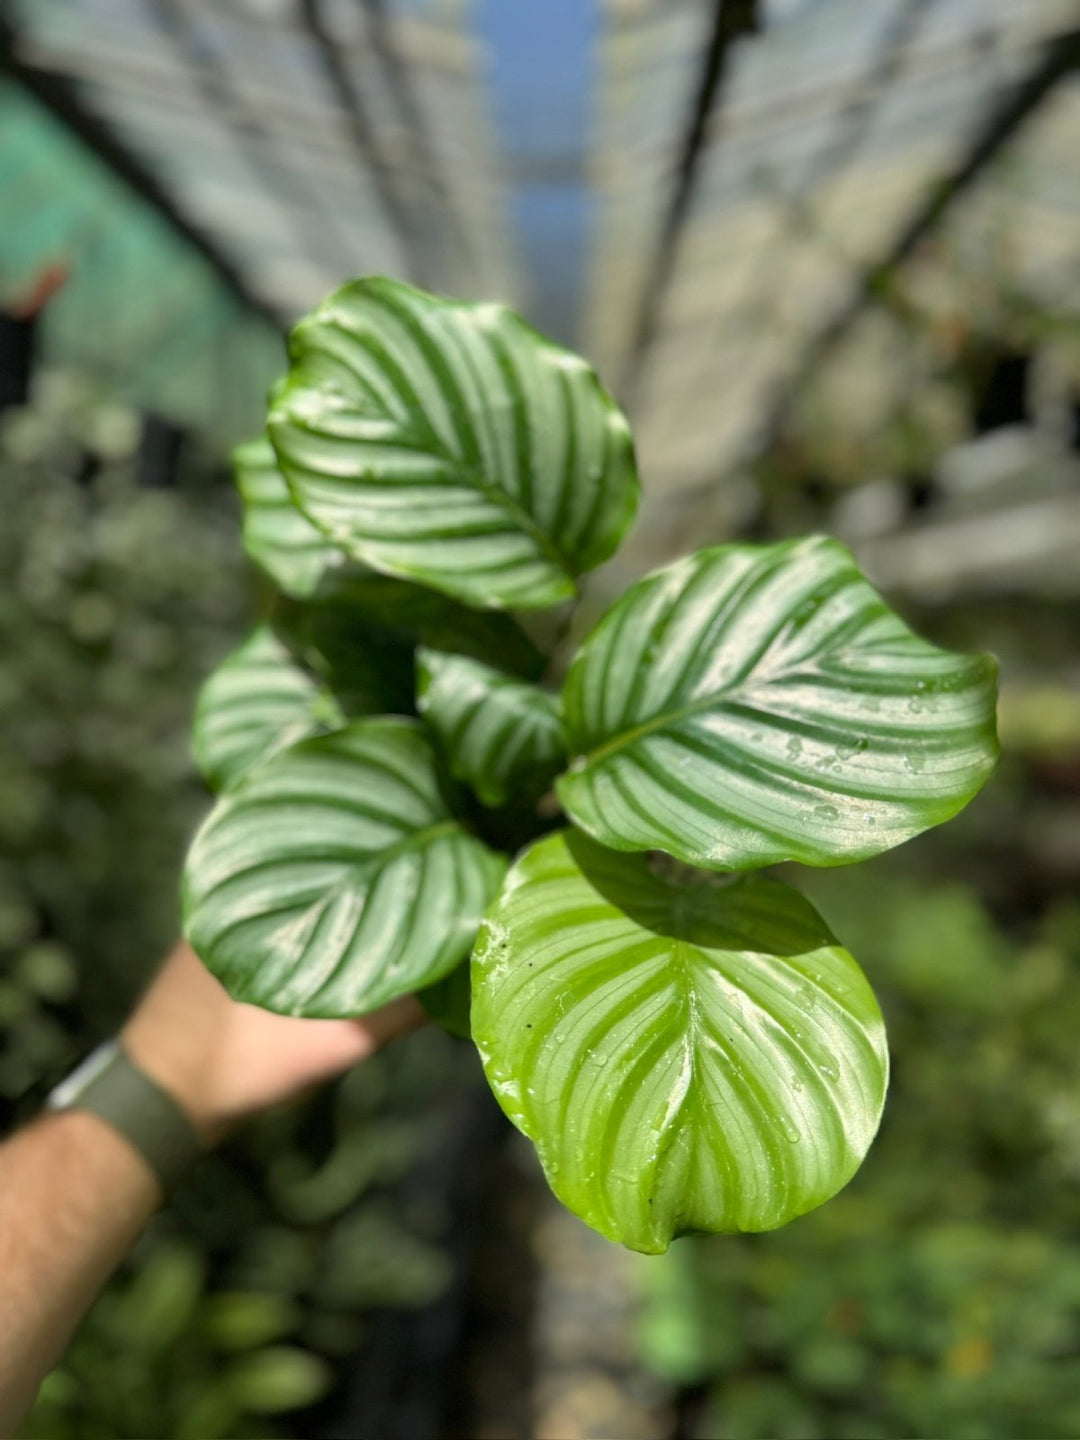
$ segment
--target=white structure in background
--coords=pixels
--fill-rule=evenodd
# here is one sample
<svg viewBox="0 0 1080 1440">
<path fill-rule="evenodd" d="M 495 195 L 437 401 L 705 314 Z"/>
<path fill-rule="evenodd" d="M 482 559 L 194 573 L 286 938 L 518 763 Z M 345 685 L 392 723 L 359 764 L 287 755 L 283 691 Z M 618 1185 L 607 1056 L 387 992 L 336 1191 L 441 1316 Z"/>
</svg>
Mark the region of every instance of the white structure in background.
<svg viewBox="0 0 1080 1440">
<path fill-rule="evenodd" d="M 720 481 L 761 442 L 761 423 L 810 342 L 850 300 L 866 269 L 886 253 L 914 210 L 962 158 L 989 114 L 1031 69 L 1048 39 L 1077 25 L 1073 0 L 814 0 L 762 0 L 763 32 L 735 43 L 712 119 L 701 168 L 647 363 L 634 427 L 653 505 L 663 511 L 668 498 Z M 708 0 L 663 5 L 609 0 L 595 151 L 598 213 L 587 332 L 590 351 L 606 370 L 618 373 L 632 338 L 683 131 L 698 82 L 701 49 L 714 9 Z"/>
<path fill-rule="evenodd" d="M 37 69 L 76 81 L 86 104 L 162 182 L 179 210 L 242 268 L 250 290 L 286 318 L 300 314 L 349 275 L 376 273 L 416 278 L 410 254 L 350 117 L 328 76 L 319 45 L 305 26 L 300 0 L 182 0 L 156 7 L 134 0 L 16 0 L 21 55 Z M 518 291 L 495 138 L 487 115 L 483 49 L 469 28 L 471 0 L 434 0 L 425 7 L 386 5 L 387 28 L 422 124 L 427 154 L 419 153 L 406 107 L 374 40 L 368 8 L 351 0 L 324 0 L 317 10 L 348 84 L 354 86 L 383 169 L 413 217 L 434 257 L 429 283 L 454 294 L 514 298 Z M 438 172 L 454 222 L 433 225 L 415 201 L 432 177 L 418 170 Z"/>
</svg>

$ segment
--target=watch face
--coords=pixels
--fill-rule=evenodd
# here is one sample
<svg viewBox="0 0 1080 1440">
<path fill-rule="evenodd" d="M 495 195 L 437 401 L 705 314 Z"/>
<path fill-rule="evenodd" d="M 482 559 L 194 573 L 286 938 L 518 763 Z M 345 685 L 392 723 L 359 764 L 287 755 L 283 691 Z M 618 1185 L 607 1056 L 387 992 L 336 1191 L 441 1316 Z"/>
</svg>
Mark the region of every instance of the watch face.
<svg viewBox="0 0 1080 1440">
<path fill-rule="evenodd" d="M 45 1104 L 49 1110 L 63 1110 L 73 1105 L 85 1091 L 109 1066 L 115 1057 L 118 1047 L 115 1041 L 107 1041 L 96 1049 L 51 1091 Z"/>
</svg>

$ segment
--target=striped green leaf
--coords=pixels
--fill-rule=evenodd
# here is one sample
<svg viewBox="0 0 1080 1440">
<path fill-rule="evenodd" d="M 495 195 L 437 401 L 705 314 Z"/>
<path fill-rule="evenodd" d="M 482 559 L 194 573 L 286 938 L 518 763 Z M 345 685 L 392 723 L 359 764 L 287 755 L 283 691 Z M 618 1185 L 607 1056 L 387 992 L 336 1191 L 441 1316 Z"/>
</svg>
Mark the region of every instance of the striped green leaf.
<svg viewBox="0 0 1080 1440">
<path fill-rule="evenodd" d="M 573 660 L 564 691 L 565 718 L 573 763 L 556 788 L 571 819 L 603 843 L 620 850 L 660 848 L 694 865 L 717 869 L 754 868 L 789 859 L 819 866 L 846 863 L 873 855 L 955 815 L 980 789 L 996 763 L 995 665 L 991 657 L 952 654 L 920 640 L 893 614 L 860 573 L 850 553 L 835 541 L 816 537 L 766 546 L 730 545 L 701 551 L 637 583 L 610 610 Z"/>
<path fill-rule="evenodd" d="M 185 932 L 196 951 L 234 997 L 287 1015 L 356 1016 L 443 977 L 469 952 L 479 919 L 505 871 L 505 860 L 467 833 L 453 817 L 440 790 L 432 747 L 418 722 L 386 717 L 358 721 L 333 734 L 305 740 L 275 754 L 220 800 L 192 843 L 184 878 Z"/>
<path fill-rule="evenodd" d="M 286 594 L 303 597 L 313 594 L 324 574 L 341 566 L 346 558 L 301 512 L 293 501 L 268 438 L 262 437 L 235 448 L 232 458 L 236 483 L 244 503 L 243 540 L 248 554 Z"/>
<path fill-rule="evenodd" d="M 473 610 L 431 590 L 392 577 L 349 570 L 328 578 L 314 597 L 304 602 L 284 602 L 278 609 L 276 625 L 307 665 L 326 680 L 336 692 L 346 698 L 358 687 L 362 696 L 376 680 L 387 695 L 383 708 L 397 712 L 411 709 L 414 696 L 414 650 L 418 643 L 483 659 L 499 668 L 530 679 L 543 669 L 543 658 L 512 617 L 502 612 Z"/>
<path fill-rule="evenodd" d="M 511 799 L 533 799 L 545 789 L 565 761 L 566 750 L 558 699 L 535 686 L 507 676 L 471 658 L 421 647 L 417 653 L 417 707 L 443 746 L 452 774 L 469 785 L 484 804 L 496 808 Z"/>
<path fill-rule="evenodd" d="M 296 327 L 290 342 L 292 370 L 272 401 L 269 431 L 284 474 L 300 508 L 334 544 L 379 571 L 414 579 L 478 606 L 530 608 L 552 605 L 576 594 L 575 578 L 610 557 L 633 518 L 639 494 L 631 438 L 624 418 L 585 361 L 549 343 L 504 306 L 447 301 L 395 281 L 376 278 L 346 284 Z"/>
<path fill-rule="evenodd" d="M 307 736 L 338 728 L 346 722 L 335 696 L 295 661 L 269 626 L 261 626 L 209 676 L 196 701 L 192 740 L 194 760 L 213 790 L 231 787 L 252 768 L 278 750 Z"/>
<path fill-rule="evenodd" d="M 473 958 L 472 1030 L 490 1083 L 506 1115 L 534 1141 L 551 1186 L 562 1202 L 605 1236 L 647 1253 L 659 1253 L 679 1234 L 695 1231 L 755 1231 L 776 1228 L 827 1200 L 853 1176 L 877 1130 L 886 1089 L 888 1064 L 881 1013 L 862 973 L 803 896 L 763 876 L 682 885 L 656 875 L 642 856 L 619 855 L 572 831 L 538 841 L 513 868 L 481 928 Z"/>
</svg>

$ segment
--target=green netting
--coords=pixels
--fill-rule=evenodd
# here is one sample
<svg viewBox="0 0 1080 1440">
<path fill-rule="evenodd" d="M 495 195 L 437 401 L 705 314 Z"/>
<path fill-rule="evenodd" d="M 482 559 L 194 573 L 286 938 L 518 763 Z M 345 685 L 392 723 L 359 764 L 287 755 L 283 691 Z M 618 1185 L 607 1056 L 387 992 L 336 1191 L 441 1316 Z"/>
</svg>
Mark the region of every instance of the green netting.
<svg viewBox="0 0 1080 1440">
<path fill-rule="evenodd" d="M 129 400 L 199 432 L 215 447 L 227 445 L 257 429 L 266 388 L 283 363 L 281 336 L 269 322 L 235 296 L 204 258 L 154 210 L 17 86 L 0 84 L 0 193 L 4 198 L 0 235 L 0 303 L 17 306 L 27 298 L 47 266 L 64 267 L 68 277 L 42 310 L 42 353 L 47 364 L 78 365 L 111 382 Z"/>
</svg>

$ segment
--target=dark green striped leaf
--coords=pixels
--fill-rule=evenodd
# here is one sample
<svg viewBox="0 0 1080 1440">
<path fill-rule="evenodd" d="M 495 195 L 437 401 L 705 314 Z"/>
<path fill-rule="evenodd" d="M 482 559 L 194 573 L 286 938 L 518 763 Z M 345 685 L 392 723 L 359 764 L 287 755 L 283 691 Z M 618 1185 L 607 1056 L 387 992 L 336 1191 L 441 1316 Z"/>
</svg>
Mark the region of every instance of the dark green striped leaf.
<svg viewBox="0 0 1080 1440">
<path fill-rule="evenodd" d="M 888 1063 L 881 1012 L 861 971 L 800 894 L 763 876 L 680 885 L 656 875 L 642 856 L 617 855 L 572 831 L 538 841 L 514 867 L 482 926 L 473 958 L 472 1030 L 492 1088 L 509 1118 L 534 1141 L 551 1186 L 563 1203 L 607 1237 L 648 1253 L 662 1252 L 674 1236 L 692 1231 L 755 1231 L 775 1228 L 826 1201 L 855 1173 L 877 1129 L 886 1089 Z"/>
<path fill-rule="evenodd" d="M 467 1039 L 471 1037 L 470 1019 L 471 995 L 470 964 L 466 961 L 459 965 L 448 975 L 431 986 L 418 992 L 418 998 L 429 1017 L 450 1033 L 460 1038 Z"/>
<path fill-rule="evenodd" d="M 235 448 L 232 458 L 237 486 L 244 502 L 243 539 L 248 554 L 288 595 L 303 597 L 313 594 L 324 574 L 342 565 L 346 558 L 295 506 L 268 439 L 263 437 Z"/>
<path fill-rule="evenodd" d="M 343 726 L 346 719 L 333 695 L 291 657 L 287 649 L 268 626 L 261 626 L 213 672 L 201 689 L 195 708 L 192 745 L 195 761 L 212 789 L 228 788 L 269 755 L 301 738 Z"/>
<path fill-rule="evenodd" d="M 439 787 L 431 745 L 418 722 L 386 717 L 358 721 L 333 734 L 305 740 L 275 754 L 220 800 L 195 838 L 187 862 L 184 886 L 185 932 L 197 952 L 235 997 L 288 1015 L 356 1016 L 443 977 L 469 952 L 480 916 L 505 871 L 505 860 L 467 833 L 451 815 Z"/>
<path fill-rule="evenodd" d="M 566 751 L 559 705 L 555 697 L 533 685 L 515 680 L 471 658 L 422 648 L 417 651 L 417 707 L 444 747 L 452 774 L 469 785 L 485 805 L 497 807 L 511 799 L 534 798 L 544 790 L 564 762 Z"/>
<path fill-rule="evenodd" d="M 996 763 L 995 664 L 989 656 L 953 655 L 917 638 L 861 576 L 849 551 L 833 540 L 814 538 L 765 546 L 733 545 L 704 550 L 644 579 L 620 599 L 585 643 L 571 667 L 563 694 L 572 764 L 556 788 L 569 817 L 600 841 L 621 850 L 658 848 L 705 868 L 745 870 L 788 859 L 819 865 L 846 863 L 875 854 L 955 815 L 980 789 Z"/>
<path fill-rule="evenodd" d="M 485 660 L 501 669 L 532 679 L 543 669 L 543 658 L 512 617 L 502 612 L 473 610 L 429 589 L 394 578 L 350 569 L 329 577 L 308 602 L 284 602 L 277 611 L 276 626 L 307 664 L 346 700 L 355 689 L 366 695 L 375 681 L 386 696 L 382 708 L 387 711 L 411 710 L 414 697 L 414 648 L 419 643 Z"/>
<path fill-rule="evenodd" d="M 345 285 L 295 328 L 291 341 L 292 370 L 273 400 L 268 430 L 297 504 L 332 542 L 377 570 L 418 580 L 467 602 L 485 606 L 533 608 L 554 604 L 576 594 L 575 577 L 611 556 L 632 520 L 639 494 L 631 439 L 625 420 L 585 361 L 549 343 L 504 306 L 450 302 L 391 280 L 374 278 Z"/>
<path fill-rule="evenodd" d="M 414 712 L 414 647 L 410 640 L 372 622 L 364 611 L 335 601 L 324 604 L 320 597 L 301 603 L 286 602 L 276 608 L 273 627 L 297 659 L 334 693 L 349 715 L 385 713 L 408 714 Z"/>
</svg>

